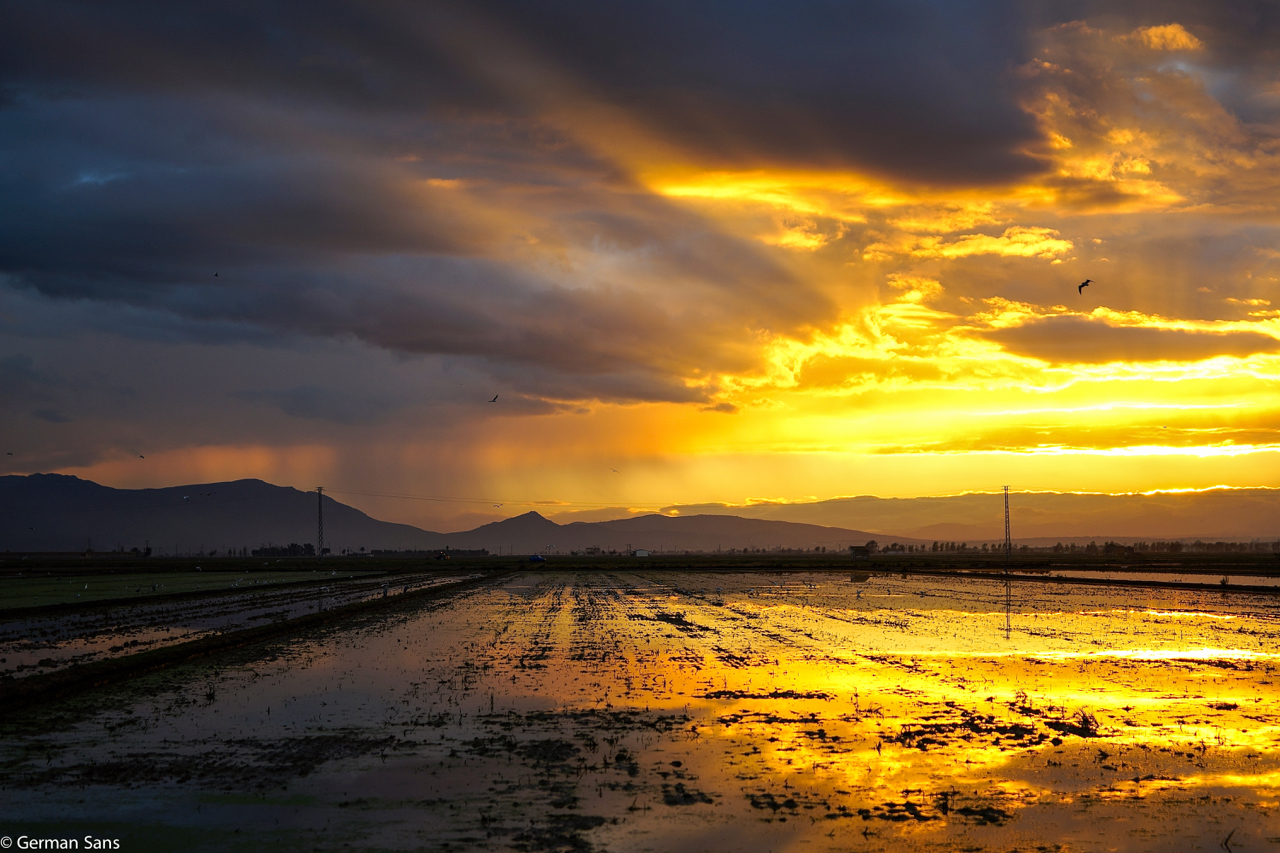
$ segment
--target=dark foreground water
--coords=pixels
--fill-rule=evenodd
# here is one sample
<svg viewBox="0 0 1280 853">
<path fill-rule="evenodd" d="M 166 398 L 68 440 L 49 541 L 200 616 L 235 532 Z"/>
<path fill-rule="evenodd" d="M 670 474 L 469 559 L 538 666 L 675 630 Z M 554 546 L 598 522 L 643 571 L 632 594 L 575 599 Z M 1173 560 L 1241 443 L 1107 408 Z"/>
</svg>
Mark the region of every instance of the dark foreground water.
<svg viewBox="0 0 1280 853">
<path fill-rule="evenodd" d="M 337 629 L 239 651 L 21 713 L 6 713 L 0 725 L 4 812 L 0 832 L 10 837 L 119 839 L 119 850 L 602 850 L 621 851 L 1082 850 L 1280 850 L 1280 688 L 1275 683 L 1280 622 L 1270 596 L 1015 583 L 1011 596 L 998 581 L 821 574 L 542 573 L 344 625 Z"/>
</svg>

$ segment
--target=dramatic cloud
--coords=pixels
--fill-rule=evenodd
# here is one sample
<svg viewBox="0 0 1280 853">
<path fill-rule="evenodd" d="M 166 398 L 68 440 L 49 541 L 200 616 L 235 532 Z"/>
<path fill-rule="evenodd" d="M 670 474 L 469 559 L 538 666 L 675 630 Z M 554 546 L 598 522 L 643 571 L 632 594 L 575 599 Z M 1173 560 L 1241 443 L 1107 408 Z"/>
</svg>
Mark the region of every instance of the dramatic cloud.
<svg viewBox="0 0 1280 853">
<path fill-rule="evenodd" d="M 803 4 L 537 3 L 96 4 L 7 2 L 0 34 L 0 388 L 13 470 L 75 470 L 138 486 L 140 457 L 163 456 L 168 471 L 337 479 L 411 493 L 526 496 L 620 507 L 812 492 L 792 470 L 845 492 L 840 453 L 892 480 L 891 456 L 916 490 L 936 488 L 908 456 L 963 455 L 953 483 L 988 469 L 981 454 L 1219 454 L 1278 446 L 1275 395 L 1280 379 L 1280 15 L 1268 4 L 1036 2 Z"/>
<path fill-rule="evenodd" d="M 521 35 L 538 55 L 548 57 L 692 156 L 718 168 L 767 165 L 863 170 L 929 182 L 977 184 L 1015 180 L 1043 170 L 1044 162 L 1026 152 L 1041 141 L 1034 124 L 1016 105 L 1010 69 L 1026 56 L 1028 16 L 1017 2 L 985 2 L 961 7 L 931 0 L 857 5 L 737 3 L 602 5 L 581 0 L 560 0 L 531 6 L 515 3 L 484 3 L 490 16 Z"/>
</svg>

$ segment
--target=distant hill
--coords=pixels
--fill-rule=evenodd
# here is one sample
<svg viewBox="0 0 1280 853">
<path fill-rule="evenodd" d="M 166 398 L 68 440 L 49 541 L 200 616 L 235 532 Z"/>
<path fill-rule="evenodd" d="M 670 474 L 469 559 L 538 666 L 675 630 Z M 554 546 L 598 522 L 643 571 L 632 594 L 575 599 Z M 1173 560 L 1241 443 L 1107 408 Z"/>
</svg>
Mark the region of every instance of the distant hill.
<svg viewBox="0 0 1280 853">
<path fill-rule="evenodd" d="M 233 548 L 315 543 L 317 538 L 317 495 L 252 479 L 156 489 L 127 490 L 110 488 L 71 476 L 51 474 L 0 477 L 0 551 L 65 551 L 89 548 L 102 551 L 151 545 L 157 553 L 190 553 Z M 444 537 L 409 525 L 382 522 L 326 496 L 324 500 L 325 544 L 336 552 L 343 548 L 373 547 L 403 549 L 430 549 L 444 547 Z"/>
<path fill-rule="evenodd" d="M 1221 489 L 1199 491 L 1116 495 L 1081 493 L 1010 493 L 1012 538 L 1017 542 L 1034 545 L 1065 541 L 1193 540 L 1218 541 L 1280 540 L 1280 489 Z M 977 542 L 1004 540 L 1003 497 L 999 492 L 938 497 L 892 498 L 861 496 L 798 504 L 758 504 L 744 507 L 705 505 L 671 507 L 683 513 L 723 513 L 729 515 L 836 526 L 857 526 L 884 541 L 884 531 L 896 531 L 923 539 Z"/>
<path fill-rule="evenodd" d="M 158 553 L 192 553 L 276 545 L 315 543 L 317 536 L 317 495 L 253 480 L 135 490 L 115 489 L 67 475 L 0 476 L 0 551 L 69 551 L 90 548 L 99 551 L 151 547 Z M 391 550 L 486 549 L 494 553 L 530 554 L 549 548 L 563 552 L 591 547 L 621 551 L 627 548 L 704 551 L 750 548 L 843 549 L 874 539 L 914 544 L 922 540 L 871 534 L 865 531 L 777 520 L 740 518 L 722 514 L 673 517 L 651 515 L 615 521 L 559 525 L 534 512 L 457 533 L 437 533 L 406 525 L 380 521 L 326 496 L 324 500 L 325 544 L 335 552 L 345 549 Z"/>
<path fill-rule="evenodd" d="M 506 553 L 534 553 L 550 547 L 561 552 L 596 547 L 606 550 L 625 551 L 628 547 L 668 551 L 710 551 L 749 548 L 811 549 L 815 547 L 840 550 L 878 538 L 883 546 L 893 539 L 904 544 L 917 544 L 923 541 L 911 538 L 875 536 L 864 531 L 781 521 L 741 518 L 722 515 L 665 516 L 656 514 L 605 522 L 575 522 L 560 526 L 533 511 L 517 517 L 484 525 L 471 531 L 447 534 L 446 539 L 452 548 L 485 548 Z"/>
</svg>

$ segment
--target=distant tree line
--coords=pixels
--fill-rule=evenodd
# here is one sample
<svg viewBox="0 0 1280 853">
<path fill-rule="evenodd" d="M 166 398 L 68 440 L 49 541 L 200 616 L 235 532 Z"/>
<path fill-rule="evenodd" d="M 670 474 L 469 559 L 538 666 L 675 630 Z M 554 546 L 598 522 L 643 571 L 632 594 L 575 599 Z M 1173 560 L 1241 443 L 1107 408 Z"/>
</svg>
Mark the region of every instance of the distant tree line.
<svg viewBox="0 0 1280 853">
<path fill-rule="evenodd" d="M 451 557 L 474 556 L 488 556 L 489 552 L 485 549 L 441 549 L 428 550 L 383 550 L 375 549 L 370 552 L 373 556 L 382 558 L 389 557 L 447 559 Z M 364 548 L 359 549 L 363 552 Z"/>
<path fill-rule="evenodd" d="M 286 546 L 264 546 L 251 552 L 251 556 L 267 558 L 300 557 L 312 557 L 316 556 L 315 546 L 311 543 L 300 545 L 296 543 L 292 543 Z"/>
<path fill-rule="evenodd" d="M 1198 540 L 1191 542 L 1161 541 L 1139 541 L 1127 546 L 1110 540 L 1100 545 L 1096 541 L 1085 545 L 1075 543 L 1036 547 L 1025 545 L 1014 546 L 1013 552 L 1020 554 L 1041 553 L 1122 556 L 1137 553 L 1179 553 L 1186 552 L 1219 553 L 1237 552 L 1250 553 L 1280 553 L 1280 541 L 1227 542 L 1223 541 L 1209 542 Z M 896 553 L 942 553 L 998 555 L 1003 553 L 1003 543 L 982 543 L 971 546 L 966 542 L 936 541 L 927 547 L 923 545 L 906 545 L 896 542 L 881 546 L 872 539 L 863 547 L 849 546 L 849 551 L 889 554 Z"/>
</svg>

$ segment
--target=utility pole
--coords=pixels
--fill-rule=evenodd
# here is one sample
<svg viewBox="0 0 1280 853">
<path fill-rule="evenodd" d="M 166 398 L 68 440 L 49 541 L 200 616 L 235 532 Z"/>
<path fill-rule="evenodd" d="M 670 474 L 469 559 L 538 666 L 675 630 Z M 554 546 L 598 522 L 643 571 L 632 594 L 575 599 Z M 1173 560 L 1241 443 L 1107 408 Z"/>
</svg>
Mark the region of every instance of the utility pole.
<svg viewBox="0 0 1280 853">
<path fill-rule="evenodd" d="M 318 559 L 322 559 L 323 555 L 323 544 L 324 540 L 323 535 L 323 486 L 317 486 L 318 500 L 318 536 L 317 555 Z M 1007 496 L 1006 498 L 1006 506 L 1007 504 Z"/>
</svg>

